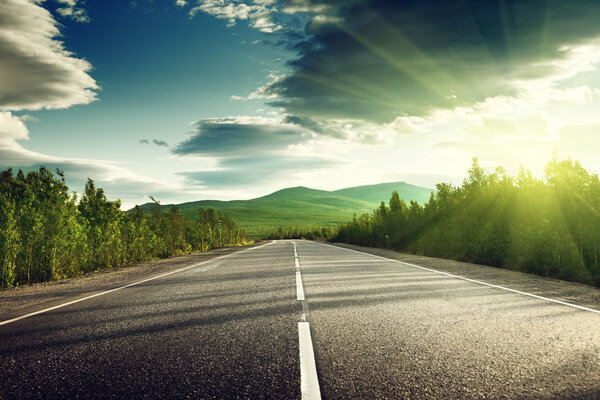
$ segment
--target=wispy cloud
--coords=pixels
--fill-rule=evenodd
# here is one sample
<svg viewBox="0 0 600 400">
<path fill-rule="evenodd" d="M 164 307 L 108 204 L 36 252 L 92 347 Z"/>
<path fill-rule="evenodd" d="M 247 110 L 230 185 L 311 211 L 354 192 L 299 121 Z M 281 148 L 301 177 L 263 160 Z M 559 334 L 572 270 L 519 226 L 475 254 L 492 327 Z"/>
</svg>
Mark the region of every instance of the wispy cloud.
<svg viewBox="0 0 600 400">
<path fill-rule="evenodd" d="M 170 147 L 167 142 L 163 140 L 153 139 L 153 143 L 158 146 L 162 147 L 166 147 L 168 148 Z"/>
<path fill-rule="evenodd" d="M 294 175 L 301 172 L 332 168 L 338 168 L 342 165 L 339 160 L 322 157 L 312 157 L 276 154 L 272 154 L 268 156 L 224 158 L 219 162 L 216 170 L 190 171 L 178 173 L 194 184 L 217 188 L 234 187 L 249 187 L 259 183 L 263 184 L 267 183 L 272 184 L 289 182 Z"/>
<path fill-rule="evenodd" d="M 279 150 L 293 144 L 299 143 L 310 139 L 311 133 L 301 127 L 287 123 L 277 118 L 239 116 L 235 117 L 202 120 L 194 123 L 194 129 L 187 139 L 175 146 L 173 153 L 180 156 L 192 155 L 199 156 L 238 156 L 250 153 L 266 154 L 274 150 Z"/>
<path fill-rule="evenodd" d="M 277 94 L 270 90 L 271 87 L 283 78 L 283 76 L 273 72 L 270 72 L 267 77 L 268 82 L 262 86 L 259 87 L 253 91 L 247 96 L 245 97 L 237 95 L 232 95 L 229 99 L 238 101 L 274 99 L 278 98 Z"/>
<path fill-rule="evenodd" d="M 200 11 L 218 18 L 227 20 L 228 26 L 234 26 L 238 20 L 248 21 L 250 26 L 262 32 L 271 33 L 278 31 L 282 29 L 281 25 L 275 23 L 273 19 L 273 15 L 276 11 L 271 1 L 255 1 L 251 4 L 235 0 L 199 0 L 196 6 L 190 9 L 189 13 L 192 17 Z"/>
<path fill-rule="evenodd" d="M 178 173 L 193 184 L 216 188 L 239 187 L 243 188 L 263 184 L 287 186 L 297 174 L 311 171 L 342 167 L 339 159 L 316 156 L 312 157 L 277 154 L 272 154 L 266 157 L 238 157 L 221 159 L 215 170 L 203 171 L 189 171 Z"/>
<path fill-rule="evenodd" d="M 64 17 L 70 18 L 78 22 L 86 23 L 91 22 L 86 10 L 82 7 L 78 6 L 79 0 L 56 0 L 58 3 L 63 5 L 63 7 L 57 8 L 56 12 Z"/>
<path fill-rule="evenodd" d="M 141 145 L 147 145 L 151 142 L 156 145 L 160 147 L 165 147 L 170 148 L 169 144 L 166 141 L 158 139 L 152 139 L 152 141 L 149 140 L 151 139 L 142 139 L 137 142 Z"/>
<path fill-rule="evenodd" d="M 298 173 L 338 167 L 342 166 L 343 160 L 324 155 L 308 155 L 298 151 L 296 146 L 312 141 L 316 136 L 315 132 L 281 118 L 271 118 L 239 116 L 219 119 L 211 119 L 199 121 L 194 124 L 195 128 L 188 138 L 176 146 L 172 151 L 176 156 L 182 157 L 191 156 L 211 158 L 216 160 L 215 168 L 209 170 L 187 171 L 178 173 L 193 184 L 216 188 L 235 187 L 248 187 L 258 183 L 274 185 L 289 182 Z"/>
</svg>

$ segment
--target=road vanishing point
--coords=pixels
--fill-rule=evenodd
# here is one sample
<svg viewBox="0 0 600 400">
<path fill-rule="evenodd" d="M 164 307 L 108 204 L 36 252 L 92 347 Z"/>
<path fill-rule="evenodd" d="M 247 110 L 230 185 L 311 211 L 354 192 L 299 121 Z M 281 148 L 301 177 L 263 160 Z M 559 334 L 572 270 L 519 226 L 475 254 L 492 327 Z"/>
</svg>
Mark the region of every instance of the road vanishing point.
<svg viewBox="0 0 600 400">
<path fill-rule="evenodd" d="M 104 291 L 89 294 L 0 322 L 0 399 L 40 398 L 61 399 L 87 398 L 264 399 L 470 399 L 493 398 L 538 399 L 600 398 L 600 311 L 515 290 L 353 250 L 310 241 L 296 240 L 271 242 L 165 272 Z"/>
</svg>

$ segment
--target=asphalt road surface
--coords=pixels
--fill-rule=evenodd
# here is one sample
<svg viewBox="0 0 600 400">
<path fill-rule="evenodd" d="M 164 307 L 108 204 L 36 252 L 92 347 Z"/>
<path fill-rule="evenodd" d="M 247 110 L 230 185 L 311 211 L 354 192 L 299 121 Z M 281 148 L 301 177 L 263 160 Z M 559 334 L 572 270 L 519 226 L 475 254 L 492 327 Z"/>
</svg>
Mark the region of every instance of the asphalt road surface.
<svg viewBox="0 0 600 400">
<path fill-rule="evenodd" d="M 342 248 L 306 241 L 278 241 L 182 268 L 139 282 L 127 282 L 112 291 L 23 318 L 0 322 L 0 399 L 25 398 L 185 398 L 215 399 L 306 398 L 343 399 L 440 398 L 600 398 L 600 313 L 591 309 L 579 308 L 422 268 Z"/>
</svg>

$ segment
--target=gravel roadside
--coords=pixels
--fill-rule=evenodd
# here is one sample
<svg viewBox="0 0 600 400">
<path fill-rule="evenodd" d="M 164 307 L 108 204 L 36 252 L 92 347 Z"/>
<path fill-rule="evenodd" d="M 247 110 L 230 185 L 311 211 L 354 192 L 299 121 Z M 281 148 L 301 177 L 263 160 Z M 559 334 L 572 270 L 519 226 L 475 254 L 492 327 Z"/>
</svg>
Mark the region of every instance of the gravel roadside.
<svg viewBox="0 0 600 400">
<path fill-rule="evenodd" d="M 405 262 L 414 264 L 467 278 L 485 282 L 529 293 L 594 309 L 600 310 L 600 289 L 592 286 L 529 274 L 511 270 L 438 258 L 415 255 L 384 249 L 365 247 L 342 243 L 332 243 L 333 245 Z"/>
<path fill-rule="evenodd" d="M 76 277 L 62 280 L 39 283 L 28 286 L 21 286 L 17 288 L 0 289 L 0 321 L 9 319 L 41 309 L 50 307 L 79 298 L 115 288 L 130 283 L 196 263 L 207 261 L 217 257 L 233 253 L 266 243 L 264 242 L 257 242 L 252 245 L 214 249 L 206 252 L 167 258 L 137 263 L 130 266 L 101 270 Z"/>
</svg>

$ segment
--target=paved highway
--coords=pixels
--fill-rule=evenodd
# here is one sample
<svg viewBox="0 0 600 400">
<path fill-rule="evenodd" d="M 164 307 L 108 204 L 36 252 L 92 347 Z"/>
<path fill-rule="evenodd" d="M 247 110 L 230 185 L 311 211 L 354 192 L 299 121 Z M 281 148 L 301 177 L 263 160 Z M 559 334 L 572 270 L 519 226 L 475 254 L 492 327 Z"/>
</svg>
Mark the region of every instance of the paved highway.
<svg viewBox="0 0 600 400">
<path fill-rule="evenodd" d="M 216 399 L 305 398 L 363 398 L 600 398 L 600 313 L 492 286 L 342 248 L 305 241 L 277 241 L 198 264 L 193 264 L 141 282 L 126 282 L 116 290 L 23 318 L 0 322 L 0 399 L 25 398 L 188 398 Z"/>
</svg>

